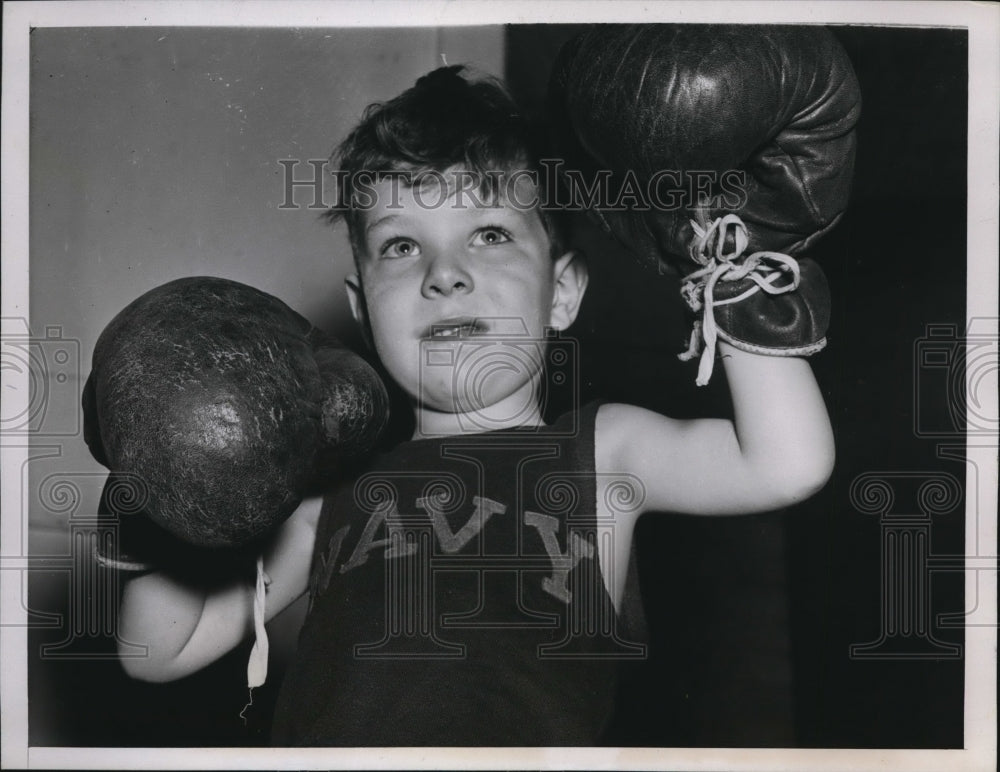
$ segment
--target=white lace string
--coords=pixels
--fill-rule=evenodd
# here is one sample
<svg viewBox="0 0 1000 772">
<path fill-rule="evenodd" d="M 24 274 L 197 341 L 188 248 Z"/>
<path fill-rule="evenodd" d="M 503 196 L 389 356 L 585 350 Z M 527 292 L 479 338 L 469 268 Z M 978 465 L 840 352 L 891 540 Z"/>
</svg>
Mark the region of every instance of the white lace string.
<svg viewBox="0 0 1000 772">
<path fill-rule="evenodd" d="M 265 626 L 265 611 L 266 589 L 270 581 L 263 568 L 263 556 L 258 556 L 257 561 L 256 585 L 253 609 L 253 617 L 255 636 L 255 641 L 250 653 L 247 670 L 248 688 L 253 688 L 263 685 L 267 675 L 269 644 Z"/>
<path fill-rule="evenodd" d="M 694 312 L 702 312 L 701 319 L 696 321 L 687 350 L 677 356 L 685 362 L 701 354 L 696 382 L 701 387 L 708 383 L 713 372 L 718 333 L 714 307 L 739 302 L 761 291 L 775 295 L 793 291 L 800 285 L 800 270 L 797 261 L 789 255 L 764 250 L 742 257 L 749 243 L 746 226 L 736 214 L 728 214 L 707 224 L 690 221 L 695 233 L 690 249 L 691 258 L 702 267 L 685 277 L 681 287 L 682 296 Z M 754 284 L 741 294 L 716 302 L 714 295 L 718 281 L 733 282 L 748 278 Z M 731 252 L 725 252 L 725 245 L 731 237 L 734 246 Z M 782 284 L 779 280 L 790 275 L 790 280 Z"/>
</svg>

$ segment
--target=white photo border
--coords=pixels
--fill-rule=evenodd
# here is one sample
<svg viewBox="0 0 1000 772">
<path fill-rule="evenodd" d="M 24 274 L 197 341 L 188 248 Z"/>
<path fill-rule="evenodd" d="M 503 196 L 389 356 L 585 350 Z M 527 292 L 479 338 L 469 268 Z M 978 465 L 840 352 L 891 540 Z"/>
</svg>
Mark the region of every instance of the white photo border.
<svg viewBox="0 0 1000 772">
<path fill-rule="evenodd" d="M 183 2 L 7 2 L 3 8 L 2 264 L 4 317 L 28 316 L 28 178 L 29 35 L 33 27 L 146 26 L 374 27 L 381 26 L 452 26 L 497 24 L 613 21 L 803 23 L 969 28 L 969 49 L 968 254 L 967 318 L 993 318 L 996 337 L 997 295 L 998 168 L 997 117 L 1000 112 L 1000 7 L 970 2 L 593 2 L 574 0 L 547 2 L 415 2 Z M 1 704 L 3 768 L 327 769 L 332 768 L 486 769 L 490 768 L 637 769 L 842 770 L 846 769 L 983 770 L 996 767 L 996 571 L 980 586 L 979 604 L 990 610 L 992 626 L 966 629 L 965 712 L 964 750 L 736 749 L 439 749 L 156 749 L 30 748 L 27 743 L 27 627 L 16 618 L 23 613 L 18 582 L 10 581 L 13 570 L 1 572 L 3 619 L 0 642 L 3 663 Z M 2 546 L 2 569 L 17 569 L 23 532 L 20 474 L 29 452 L 12 438 L 4 438 Z M 997 544 L 996 517 L 979 517 L 967 511 L 966 549 L 973 555 L 977 544 Z M 997 512 L 996 466 L 991 480 L 980 480 L 978 503 L 986 512 Z M 4 371 L 4 399 L 26 398 L 27 389 Z M 966 572 L 966 593 L 975 593 L 976 573 Z M 969 495 L 968 506 L 973 509 L 978 498 Z"/>
</svg>

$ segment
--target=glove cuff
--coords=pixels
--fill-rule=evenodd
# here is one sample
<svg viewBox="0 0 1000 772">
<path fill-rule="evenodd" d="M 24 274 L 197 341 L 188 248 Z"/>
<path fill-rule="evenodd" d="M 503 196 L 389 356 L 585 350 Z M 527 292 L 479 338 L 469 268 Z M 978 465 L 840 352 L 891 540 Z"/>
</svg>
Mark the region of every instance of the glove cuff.
<svg viewBox="0 0 1000 772">
<path fill-rule="evenodd" d="M 99 565 L 109 569 L 131 572 L 148 572 L 156 569 L 158 561 L 157 550 L 157 534 L 153 525 L 144 511 L 148 497 L 147 488 L 139 476 L 121 473 L 111 473 L 106 480 L 101 495 L 98 511 L 99 538 L 94 550 L 94 558 Z"/>
<path fill-rule="evenodd" d="M 716 285 L 714 314 L 719 337 L 739 349 L 753 353 L 775 356 L 808 356 L 822 350 L 826 344 L 825 336 L 830 319 L 830 298 L 826 279 L 820 267 L 809 258 L 797 260 L 798 282 L 796 289 L 781 294 L 773 295 L 761 290 L 730 303 L 723 302 L 729 297 L 736 298 L 754 288 L 747 279 L 725 284 L 721 289 Z"/>
<path fill-rule="evenodd" d="M 743 256 L 747 243 L 745 227 L 736 215 L 729 215 L 711 224 L 709 230 L 695 225 L 698 237 L 692 246 L 691 257 L 703 267 L 686 277 L 682 285 L 682 293 L 690 308 L 700 315 L 688 350 L 679 356 L 684 361 L 702 353 L 697 385 L 706 385 L 712 373 L 716 340 L 721 339 L 743 351 L 770 356 L 809 356 L 825 347 L 830 315 L 830 299 L 826 279 L 820 267 L 810 259 L 797 260 L 781 253 L 759 252 Z"/>
<path fill-rule="evenodd" d="M 810 356 L 826 348 L 827 340 L 823 337 L 812 343 L 796 347 L 769 346 L 751 343 L 732 336 L 720 327 L 718 331 L 718 337 L 738 349 L 750 353 L 768 356 L 784 356 L 788 357 L 803 356 Z"/>
<path fill-rule="evenodd" d="M 148 501 L 147 487 L 138 475 L 112 472 L 106 480 L 98 508 L 99 538 L 93 557 L 98 564 L 108 569 L 132 573 L 139 573 L 162 570 L 199 582 L 223 581 L 234 575 L 249 575 L 260 544 L 253 542 L 241 548 L 216 549 L 190 544 L 158 525 L 145 511 Z"/>
</svg>

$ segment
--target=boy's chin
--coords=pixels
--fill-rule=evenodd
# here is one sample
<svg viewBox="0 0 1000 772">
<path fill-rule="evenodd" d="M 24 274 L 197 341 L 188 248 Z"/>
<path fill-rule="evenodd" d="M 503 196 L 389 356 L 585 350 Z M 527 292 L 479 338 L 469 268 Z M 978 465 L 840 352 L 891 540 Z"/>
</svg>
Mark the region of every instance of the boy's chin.
<svg viewBox="0 0 1000 772">
<path fill-rule="evenodd" d="M 470 429 L 485 431 L 528 423 L 536 421 L 538 410 L 538 399 L 533 389 L 513 388 L 486 389 L 481 394 L 451 393 L 433 396 L 420 402 L 420 408 L 430 412 L 464 418 L 463 425 L 467 423 Z"/>
</svg>

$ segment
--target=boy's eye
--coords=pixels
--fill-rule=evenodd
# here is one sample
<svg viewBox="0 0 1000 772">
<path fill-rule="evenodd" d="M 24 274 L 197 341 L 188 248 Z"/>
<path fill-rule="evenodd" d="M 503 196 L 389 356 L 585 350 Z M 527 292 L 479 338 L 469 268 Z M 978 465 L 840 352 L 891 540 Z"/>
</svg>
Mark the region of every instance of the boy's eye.
<svg viewBox="0 0 1000 772">
<path fill-rule="evenodd" d="M 510 235 L 502 228 L 491 226 L 478 230 L 473 239 L 473 244 L 477 246 L 490 246 L 503 243 L 511 240 Z"/>
<path fill-rule="evenodd" d="M 391 240 L 384 245 L 380 253 L 382 257 L 391 258 L 403 258 L 416 256 L 420 254 L 420 249 L 417 243 L 408 239 L 400 238 Z"/>
</svg>

